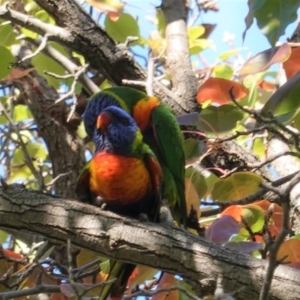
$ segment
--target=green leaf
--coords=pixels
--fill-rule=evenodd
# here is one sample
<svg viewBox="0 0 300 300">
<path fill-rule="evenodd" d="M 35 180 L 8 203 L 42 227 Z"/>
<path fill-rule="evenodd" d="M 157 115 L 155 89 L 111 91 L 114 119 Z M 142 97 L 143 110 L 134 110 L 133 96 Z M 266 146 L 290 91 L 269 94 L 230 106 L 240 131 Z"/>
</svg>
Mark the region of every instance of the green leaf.
<svg viewBox="0 0 300 300">
<path fill-rule="evenodd" d="M 40 10 L 35 13 L 35 17 L 36 17 L 42 21 L 49 24 L 55 24 L 55 22 L 53 18 L 44 10 Z"/>
<path fill-rule="evenodd" d="M 189 167 L 186 169 L 185 176 L 186 178 L 190 178 L 194 187 L 197 192 L 199 199 L 200 199 L 206 194 L 207 190 L 207 185 L 205 177 L 200 173 L 196 171 L 193 167 Z M 200 205 L 200 202 L 199 203 Z"/>
<path fill-rule="evenodd" d="M 17 36 L 13 29 L 12 25 L 8 24 L 4 25 L 1 25 L 0 28 L 0 45 L 6 46 L 10 46 L 14 43 L 16 42 L 16 36 Z M 4 20 L 0 19 L 0 24 L 4 22 Z"/>
<path fill-rule="evenodd" d="M 192 27 L 189 27 L 187 31 L 188 36 L 189 40 L 196 40 L 200 37 L 205 33 L 205 29 L 204 26 L 196 26 Z"/>
<path fill-rule="evenodd" d="M 78 127 L 77 131 L 77 135 L 82 139 L 84 139 L 87 135 L 86 131 L 85 130 L 84 124 L 82 121 Z"/>
<path fill-rule="evenodd" d="M 219 179 L 215 184 L 212 193 L 212 197 L 215 201 L 224 202 L 228 202 L 235 201 L 248 196 L 258 191 L 263 180 L 260 176 L 254 173 L 246 172 L 237 172 L 228 177 L 223 179 Z"/>
<path fill-rule="evenodd" d="M 197 124 L 197 129 L 203 131 L 207 134 L 212 135 L 217 135 L 221 136 L 227 134 L 236 127 L 236 122 L 243 119 L 243 112 L 235 106 L 228 104 L 229 105 L 224 105 L 216 107 L 214 106 L 210 106 L 203 110 L 200 115 Z"/>
<path fill-rule="evenodd" d="M 33 118 L 31 112 L 27 106 L 23 105 L 17 105 L 14 107 L 13 114 L 13 120 L 16 122 L 24 121 L 24 120 Z"/>
<path fill-rule="evenodd" d="M 32 135 L 31 131 L 27 130 L 22 130 L 18 133 L 20 133 L 22 141 L 26 144 L 27 143 L 33 139 L 33 133 Z M 11 139 L 14 141 L 19 141 L 19 136 L 14 132 L 12 132 L 11 135 Z"/>
<path fill-rule="evenodd" d="M 1 244 L 5 243 L 9 235 L 10 234 L 4 231 L 5 230 L 0 230 L 0 244 Z"/>
<path fill-rule="evenodd" d="M 37 39 L 39 36 L 39 34 L 33 31 L 32 31 L 29 29 L 22 27 L 21 29 L 21 33 L 27 37 L 34 39 Z"/>
<path fill-rule="evenodd" d="M 264 5 L 265 1 L 266 0 L 248 0 L 249 11 L 245 19 L 245 23 L 246 27 L 244 32 L 243 33 L 242 38 L 243 36 L 243 42 L 246 36 L 247 30 L 252 26 L 255 12 L 260 10 L 263 5 Z"/>
<path fill-rule="evenodd" d="M 101 271 L 105 274 L 109 274 L 110 270 L 110 260 L 108 259 L 100 263 L 100 267 Z"/>
<path fill-rule="evenodd" d="M 228 65 L 217 65 L 213 68 L 212 73 L 213 77 L 218 78 L 222 78 L 230 80 L 232 77 L 234 72 L 232 68 Z"/>
<path fill-rule="evenodd" d="M 253 16 L 256 18 L 258 26 L 266 37 L 271 45 L 274 46 L 278 40 L 280 36 L 284 34 L 286 29 L 288 25 L 296 21 L 297 17 L 297 11 L 300 4 L 300 0 L 253 0 L 247 2 L 250 7 L 248 16 L 246 18 L 246 31 L 252 24 L 253 20 Z"/>
<path fill-rule="evenodd" d="M 24 8 L 26 12 L 31 14 L 40 10 L 41 10 L 41 9 L 35 1 L 29 1 L 25 4 Z"/>
<path fill-rule="evenodd" d="M 201 144 L 200 144 L 199 140 L 193 138 L 189 138 L 185 140 L 184 141 L 184 148 L 185 156 L 186 160 L 188 160 L 196 157 L 202 154 Z"/>
<path fill-rule="evenodd" d="M 266 149 L 265 144 L 262 138 L 256 138 L 254 141 L 253 145 L 253 149 L 254 155 L 255 153 L 258 157 L 262 158 L 264 157 L 266 152 L 265 153 Z"/>
<path fill-rule="evenodd" d="M 85 60 L 84 56 L 74 51 L 72 51 L 72 56 L 80 61 L 80 63 L 83 67 L 85 64 Z"/>
<path fill-rule="evenodd" d="M 295 115 L 294 120 L 294 125 L 299 131 L 300 129 L 300 112 L 299 112 Z"/>
<path fill-rule="evenodd" d="M 7 119 L 3 113 L 1 114 L 0 112 L 0 125 L 3 124 L 8 124 L 8 120 Z M 7 96 L 3 96 L 5 97 L 0 97 L 0 101 L 4 107 L 6 107 L 6 103 L 8 98 Z"/>
<path fill-rule="evenodd" d="M 156 9 L 157 26 L 159 32 L 162 37 L 166 36 L 165 35 L 166 24 L 163 12 L 162 11 L 159 7 L 158 9 Z"/>
<path fill-rule="evenodd" d="M 58 89 L 61 84 L 62 83 L 66 84 L 67 82 L 71 82 L 72 80 L 73 79 L 67 80 L 65 80 L 57 79 L 51 76 L 45 75 L 44 72 L 46 70 L 53 73 L 60 75 L 64 75 L 65 73 L 65 69 L 59 64 L 48 56 L 40 52 L 39 54 L 35 56 L 32 60 L 32 63 L 40 74 L 41 74 L 47 79 L 48 83 L 54 87 L 54 88 Z M 50 45 L 60 52 L 64 55 L 68 55 L 67 54 L 64 48 L 56 43 L 51 42 Z"/>
<path fill-rule="evenodd" d="M 28 153 L 32 159 L 39 159 L 43 161 L 47 158 L 48 153 L 45 146 L 43 144 L 39 143 L 31 143 L 26 145 L 26 150 L 27 148 Z M 25 159 L 25 158 L 24 154 L 21 148 L 19 148 L 15 150 L 12 161 L 13 165 L 16 165 L 24 163 Z"/>
<path fill-rule="evenodd" d="M 225 61 L 229 59 L 229 57 L 237 55 L 241 50 L 243 48 L 236 48 L 238 49 L 233 49 L 223 52 L 219 57 L 219 59 Z"/>
<path fill-rule="evenodd" d="M 15 60 L 14 56 L 11 53 L 6 47 L 2 46 L 0 46 L 0 80 L 4 78 L 10 74 L 12 69 L 10 69 L 11 63 L 13 63 Z"/>
<path fill-rule="evenodd" d="M 29 168 L 25 163 L 25 158 L 24 153 L 21 148 L 17 148 L 13 155 L 11 167 L 11 171 L 10 176 L 8 182 L 11 183 L 21 180 L 33 180 L 34 176 Z M 47 158 L 48 154 L 46 147 L 40 143 L 31 143 L 26 145 L 26 148 L 35 168 L 39 167 L 38 166 L 40 161 L 43 162 Z M 35 183 L 30 187 L 35 188 Z"/>
<path fill-rule="evenodd" d="M 191 55 L 195 55 L 204 50 L 210 47 L 213 47 L 213 43 L 209 40 L 205 39 L 197 39 L 195 40 L 189 40 L 189 50 Z"/>
<path fill-rule="evenodd" d="M 106 16 L 105 21 L 105 28 L 107 32 L 110 36 L 113 39 L 119 42 L 124 43 L 129 35 L 130 36 L 138 37 L 140 36 L 139 27 L 137 21 L 130 15 L 126 13 L 122 13 L 118 19 L 117 21 L 113 21 L 108 17 L 110 16 Z"/>
<path fill-rule="evenodd" d="M 8 179 L 8 183 L 13 183 L 17 181 L 23 180 L 27 180 L 34 179 L 31 171 L 28 166 L 23 164 L 20 166 L 12 166 L 10 172 L 11 170 L 10 175 Z"/>
<path fill-rule="evenodd" d="M 253 233 L 256 233 L 261 231 L 262 230 L 265 223 L 265 213 L 259 206 L 253 205 L 249 205 L 245 207 L 243 207 L 243 218 L 246 223 L 251 229 Z M 248 230 L 245 229 L 241 230 L 240 234 L 244 235 L 244 232 Z"/>
<path fill-rule="evenodd" d="M 297 73 L 274 93 L 266 103 L 262 109 L 261 113 L 267 116 L 270 111 L 280 122 L 285 123 L 289 122 L 296 116 L 299 111 L 300 104 L 299 100 L 300 88 L 300 71 Z"/>
</svg>

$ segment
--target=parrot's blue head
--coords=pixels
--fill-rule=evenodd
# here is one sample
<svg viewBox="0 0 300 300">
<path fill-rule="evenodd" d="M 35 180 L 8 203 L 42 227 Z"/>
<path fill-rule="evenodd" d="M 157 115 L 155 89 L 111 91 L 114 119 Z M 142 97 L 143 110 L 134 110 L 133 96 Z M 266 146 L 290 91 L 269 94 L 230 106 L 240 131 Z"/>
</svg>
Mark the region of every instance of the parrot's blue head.
<svg viewBox="0 0 300 300">
<path fill-rule="evenodd" d="M 115 106 L 110 106 L 102 110 L 102 111 L 98 116 L 96 122 L 96 128 L 93 135 L 93 141 L 96 146 L 96 152 L 104 150 L 114 153 L 124 155 L 128 155 L 132 154 L 135 149 L 142 143 L 142 135 L 136 123 L 132 117 L 126 112 L 120 108 Z"/>
<path fill-rule="evenodd" d="M 95 126 L 98 117 L 104 109 L 108 107 L 113 105 L 119 107 L 120 107 L 119 103 L 118 102 L 113 96 L 100 92 L 92 97 L 88 103 L 83 115 L 83 120 L 85 128 L 86 131 L 88 136 L 92 139 L 94 134 Z"/>
</svg>

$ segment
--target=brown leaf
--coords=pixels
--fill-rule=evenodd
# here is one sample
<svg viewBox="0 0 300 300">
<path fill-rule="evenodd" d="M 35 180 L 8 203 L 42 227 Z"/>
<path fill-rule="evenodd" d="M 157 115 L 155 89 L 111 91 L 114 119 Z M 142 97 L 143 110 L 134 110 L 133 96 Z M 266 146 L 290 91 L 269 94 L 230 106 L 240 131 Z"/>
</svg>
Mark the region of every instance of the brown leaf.
<svg viewBox="0 0 300 300">
<path fill-rule="evenodd" d="M 267 70 L 272 64 L 277 63 L 281 63 L 285 61 L 290 57 L 291 53 L 291 47 L 286 43 L 280 46 L 268 49 L 259 53 L 245 62 L 245 63 L 241 69 L 239 74 L 240 78 L 250 74 L 253 74 Z"/>
<path fill-rule="evenodd" d="M 14 68 L 9 75 L 2 79 L 2 81 L 6 81 L 11 80 L 13 81 L 24 77 L 28 75 L 31 71 L 35 70 L 35 68 L 21 69 L 20 69 Z"/>
<path fill-rule="evenodd" d="M 263 80 L 260 80 L 256 82 L 257 86 L 263 90 L 269 92 L 271 92 L 275 90 L 276 85 L 273 83 Z"/>
<path fill-rule="evenodd" d="M 285 71 L 287 79 L 288 80 L 296 74 L 300 69 L 300 59 L 299 61 L 300 53 L 300 47 L 293 47 L 291 50 L 291 54 L 289 58 L 283 63 L 283 67 Z"/>
<path fill-rule="evenodd" d="M 231 98 L 229 92 L 231 88 L 233 88 L 232 92 L 236 100 L 239 100 L 245 97 L 249 93 L 248 89 L 241 84 L 237 82 L 221 78 L 210 78 L 202 84 L 198 90 L 197 95 L 197 100 L 199 104 L 200 104 L 208 100 L 210 100 L 215 103 L 221 104 L 226 104 L 231 102 Z"/>
<path fill-rule="evenodd" d="M 205 28 L 205 32 L 204 33 L 201 37 L 201 38 L 206 39 L 207 39 L 214 29 L 216 28 L 216 24 L 208 24 L 204 23 L 200 25 L 203 26 Z"/>
<path fill-rule="evenodd" d="M 167 273 L 164 273 L 162 278 L 159 283 L 157 287 L 157 290 L 164 288 L 167 288 L 176 285 L 176 282 L 175 275 Z M 172 290 L 174 291 L 166 292 L 162 292 L 157 294 L 152 297 L 152 300 L 178 300 L 179 298 L 179 291 L 177 290 Z"/>
<path fill-rule="evenodd" d="M 123 10 L 123 6 L 124 6 L 120 1 L 116 0 L 86 0 L 89 4 L 101 12 L 106 12 L 112 21 L 117 21 L 119 17 Z"/>
</svg>

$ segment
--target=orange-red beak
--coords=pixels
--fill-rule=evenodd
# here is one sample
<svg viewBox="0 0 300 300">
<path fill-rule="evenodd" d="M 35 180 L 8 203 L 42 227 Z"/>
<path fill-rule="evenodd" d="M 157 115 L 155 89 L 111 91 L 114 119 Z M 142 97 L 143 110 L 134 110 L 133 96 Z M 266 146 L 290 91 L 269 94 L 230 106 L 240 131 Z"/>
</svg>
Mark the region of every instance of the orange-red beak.
<svg viewBox="0 0 300 300">
<path fill-rule="evenodd" d="M 104 112 L 98 116 L 96 125 L 97 129 L 101 131 L 103 134 L 107 129 L 112 120 L 110 113 Z"/>
</svg>

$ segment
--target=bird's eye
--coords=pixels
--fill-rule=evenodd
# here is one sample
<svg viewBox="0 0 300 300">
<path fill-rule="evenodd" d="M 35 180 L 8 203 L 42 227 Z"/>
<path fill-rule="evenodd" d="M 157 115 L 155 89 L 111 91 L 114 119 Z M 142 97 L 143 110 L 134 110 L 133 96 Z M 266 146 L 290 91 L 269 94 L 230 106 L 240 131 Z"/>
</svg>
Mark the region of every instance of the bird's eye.
<svg viewBox="0 0 300 300">
<path fill-rule="evenodd" d="M 120 123 L 125 126 L 128 126 L 129 124 L 129 123 L 128 119 L 124 118 L 122 118 L 121 120 L 120 118 Z"/>
</svg>

